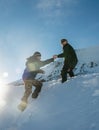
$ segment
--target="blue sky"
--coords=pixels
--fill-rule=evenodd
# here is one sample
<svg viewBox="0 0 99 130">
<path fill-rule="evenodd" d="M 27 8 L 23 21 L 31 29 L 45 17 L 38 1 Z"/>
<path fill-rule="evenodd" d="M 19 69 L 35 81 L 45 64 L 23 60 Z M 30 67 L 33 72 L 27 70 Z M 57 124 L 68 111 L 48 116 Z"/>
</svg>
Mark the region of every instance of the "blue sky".
<svg viewBox="0 0 99 130">
<path fill-rule="evenodd" d="M 25 66 L 25 59 L 31 55 L 32 55 L 34 51 L 40 51 L 42 54 L 42 59 L 50 58 L 53 54 L 57 54 L 61 52 L 62 50 L 61 46 L 60 45 L 60 39 L 63 38 L 67 38 L 68 40 L 75 49 L 84 48 L 91 46 L 98 45 L 99 45 L 98 39 L 99 39 L 99 1 L 97 0 L 0 0 L 0 61 L 1 59 L 0 66 L 0 77 L 1 81 L 2 79 L 6 82 L 8 82 L 21 78 L 21 76 Z"/>
</svg>

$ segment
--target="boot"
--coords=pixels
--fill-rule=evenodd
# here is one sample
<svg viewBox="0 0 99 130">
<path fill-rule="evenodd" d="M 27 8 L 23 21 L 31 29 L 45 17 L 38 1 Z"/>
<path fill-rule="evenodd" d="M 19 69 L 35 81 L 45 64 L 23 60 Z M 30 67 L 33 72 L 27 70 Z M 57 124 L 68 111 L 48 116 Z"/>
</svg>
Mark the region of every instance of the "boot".
<svg viewBox="0 0 99 130">
<path fill-rule="evenodd" d="M 28 99 L 25 97 L 24 97 L 20 100 L 23 102 L 27 104 L 28 103 Z"/>
<path fill-rule="evenodd" d="M 37 98 L 38 97 L 38 93 L 37 92 L 33 92 L 35 93 L 32 93 L 32 98 Z"/>
</svg>

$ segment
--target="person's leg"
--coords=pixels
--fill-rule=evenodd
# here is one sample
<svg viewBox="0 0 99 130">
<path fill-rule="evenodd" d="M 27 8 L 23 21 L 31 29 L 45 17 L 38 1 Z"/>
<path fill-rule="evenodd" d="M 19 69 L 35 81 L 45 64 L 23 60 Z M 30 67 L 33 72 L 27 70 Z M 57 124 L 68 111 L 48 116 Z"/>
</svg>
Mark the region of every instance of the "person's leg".
<svg viewBox="0 0 99 130">
<path fill-rule="evenodd" d="M 74 77 L 74 73 L 72 69 L 68 72 L 70 77 Z"/>
<path fill-rule="evenodd" d="M 33 80 L 32 84 L 35 88 L 34 92 L 32 94 L 32 98 L 37 98 L 39 93 L 40 93 L 42 86 L 42 82 L 41 82 L 37 80 Z"/>
<path fill-rule="evenodd" d="M 62 70 L 61 73 L 62 78 L 62 82 L 63 84 L 66 80 L 67 82 L 67 73 Z"/>
<path fill-rule="evenodd" d="M 67 68 L 68 70 L 67 66 L 64 65 L 62 70 L 61 73 L 62 78 L 62 82 L 63 84 L 66 80 L 67 82 Z"/>
<path fill-rule="evenodd" d="M 27 103 L 28 102 L 28 98 L 32 92 L 32 83 L 29 81 L 24 81 L 25 85 L 25 91 L 23 96 L 21 100 Z"/>
</svg>

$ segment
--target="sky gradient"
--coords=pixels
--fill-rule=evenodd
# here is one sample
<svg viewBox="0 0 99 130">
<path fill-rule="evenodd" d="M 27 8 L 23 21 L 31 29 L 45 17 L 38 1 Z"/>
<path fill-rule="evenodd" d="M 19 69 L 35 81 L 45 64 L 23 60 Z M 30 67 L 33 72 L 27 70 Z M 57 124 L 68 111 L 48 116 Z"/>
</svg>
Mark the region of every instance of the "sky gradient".
<svg viewBox="0 0 99 130">
<path fill-rule="evenodd" d="M 67 38 L 71 45 L 76 49 L 89 47 L 90 46 L 99 45 L 98 38 L 99 40 L 99 1 L 97 0 L 0 0 L 0 61 L 1 59 L 0 66 L 0 79 L 5 81 L 3 82 L 10 82 L 17 79 L 21 78 L 25 65 L 26 58 L 33 54 L 34 51 L 40 51 L 42 54 L 42 59 L 46 59 L 52 57 L 53 54 L 57 54 L 61 52 L 62 50 L 61 46 L 60 45 L 60 39 L 63 38 Z"/>
</svg>

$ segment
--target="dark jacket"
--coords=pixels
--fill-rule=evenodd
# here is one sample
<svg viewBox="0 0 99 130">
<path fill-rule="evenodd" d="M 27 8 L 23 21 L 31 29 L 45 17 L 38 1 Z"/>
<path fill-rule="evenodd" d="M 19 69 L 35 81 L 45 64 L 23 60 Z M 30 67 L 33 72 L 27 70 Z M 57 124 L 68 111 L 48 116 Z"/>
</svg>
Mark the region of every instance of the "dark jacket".
<svg viewBox="0 0 99 130">
<path fill-rule="evenodd" d="M 66 65 L 73 69 L 76 65 L 78 61 L 77 56 L 74 49 L 73 48 L 70 44 L 66 44 L 63 48 L 63 53 L 58 55 L 59 58 L 63 58 L 64 57 L 65 58 L 64 63 L 64 65 Z"/>
<path fill-rule="evenodd" d="M 23 80 L 31 80 L 35 79 L 36 75 L 38 74 L 41 67 L 45 66 L 45 65 L 50 63 L 54 61 L 54 59 L 53 58 L 43 61 L 39 61 L 34 57 L 30 57 L 28 60 L 27 58 L 26 67 L 22 76 Z"/>
</svg>

